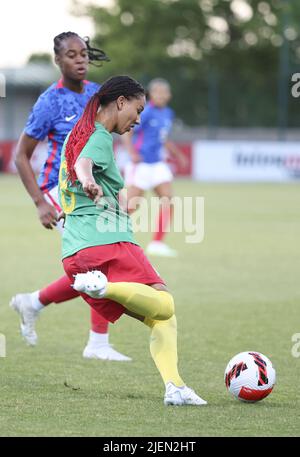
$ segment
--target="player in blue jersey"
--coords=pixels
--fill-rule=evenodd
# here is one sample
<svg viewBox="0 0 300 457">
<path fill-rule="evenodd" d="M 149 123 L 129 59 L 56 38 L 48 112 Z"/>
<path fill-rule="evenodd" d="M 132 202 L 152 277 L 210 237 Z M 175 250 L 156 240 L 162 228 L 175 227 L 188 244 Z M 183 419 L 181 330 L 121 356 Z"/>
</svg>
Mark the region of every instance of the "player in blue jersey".
<svg viewBox="0 0 300 457">
<path fill-rule="evenodd" d="M 185 157 L 177 147 L 168 138 L 173 123 L 174 113 L 172 109 L 167 106 L 171 96 L 170 84 L 162 78 L 156 78 L 148 85 L 149 100 L 141 116 L 140 125 L 136 126 L 133 133 L 124 134 L 123 142 L 132 160 L 125 166 L 125 180 L 128 192 L 127 196 L 129 213 L 136 209 L 135 204 L 138 198 L 142 196 L 146 190 L 152 189 L 161 200 L 160 208 L 156 230 L 152 241 L 146 249 L 147 254 L 169 257 L 176 257 L 178 253 L 163 242 L 165 236 L 172 217 L 173 210 L 172 201 L 173 192 L 172 187 L 173 174 L 164 160 L 166 150 L 172 155 L 176 157 L 185 165 Z"/>
<path fill-rule="evenodd" d="M 66 32 L 54 37 L 54 44 L 55 62 L 59 66 L 62 76 L 60 80 L 49 87 L 38 99 L 32 110 L 17 147 L 16 165 L 24 185 L 37 208 L 40 221 L 45 228 L 50 229 L 56 227 L 62 232 L 62 222 L 58 220 L 58 216 L 61 211 L 58 200 L 58 194 L 57 190 L 61 151 L 65 138 L 81 116 L 87 103 L 94 93 L 99 90 L 99 85 L 85 80 L 89 62 L 100 62 L 110 60 L 102 50 L 91 47 L 88 39 L 83 39 L 73 32 Z M 68 276 L 64 276 L 40 290 L 32 293 L 18 294 L 11 299 L 11 306 L 21 315 L 21 332 L 28 345 L 35 345 L 37 341 L 37 335 L 35 329 L 35 322 L 41 310 L 51 303 L 60 303 L 74 298 L 79 295 L 70 285 Z M 91 327 L 89 341 L 83 352 L 83 357 L 109 360 L 126 361 L 131 359 L 113 349 L 109 343 L 108 334 L 108 322 L 92 309 L 91 314 Z M 30 163 L 30 159 L 37 144 L 48 137 L 48 155 L 37 182 Z"/>
</svg>

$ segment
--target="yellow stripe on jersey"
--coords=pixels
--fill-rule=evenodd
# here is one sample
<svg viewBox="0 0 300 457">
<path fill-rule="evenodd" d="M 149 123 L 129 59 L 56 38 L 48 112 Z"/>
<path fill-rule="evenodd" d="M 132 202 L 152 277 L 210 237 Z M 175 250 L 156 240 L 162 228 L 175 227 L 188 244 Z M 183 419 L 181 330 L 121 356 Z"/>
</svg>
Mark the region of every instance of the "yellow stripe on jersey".
<svg viewBox="0 0 300 457">
<path fill-rule="evenodd" d="M 74 193 L 70 192 L 67 188 L 67 164 L 65 159 L 61 164 L 60 169 L 59 176 L 60 194 L 61 204 L 64 214 L 68 214 L 72 213 L 76 205 L 76 198 Z"/>
</svg>

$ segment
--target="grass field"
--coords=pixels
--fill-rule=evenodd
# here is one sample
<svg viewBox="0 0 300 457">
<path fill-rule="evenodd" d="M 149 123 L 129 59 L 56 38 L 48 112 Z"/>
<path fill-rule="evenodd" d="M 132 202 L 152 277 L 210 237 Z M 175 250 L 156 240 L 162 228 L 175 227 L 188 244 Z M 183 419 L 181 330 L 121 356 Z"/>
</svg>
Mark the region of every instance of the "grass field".
<svg viewBox="0 0 300 457">
<path fill-rule="evenodd" d="M 299 244 L 300 222 L 299 185 L 206 185 L 183 181 L 175 182 L 177 195 L 205 196 L 205 239 L 200 245 L 184 244 L 184 234 L 170 234 L 169 243 L 180 251 L 180 257 L 174 260 L 152 259 L 155 266 L 166 280 L 175 297 L 179 330 L 180 371 L 187 383 L 210 403 L 205 407 L 166 408 L 163 404 L 164 387 L 149 354 L 147 328 L 125 316 L 111 328 L 111 341 L 117 349 L 133 357 L 133 363 L 118 363 L 84 360 L 81 355 L 87 338 L 89 322 L 88 306 L 79 300 L 49 307 L 42 315 L 38 323 L 39 345 L 35 348 L 26 347 L 19 334 L 17 316 L 8 306 L 9 298 L 17 292 L 35 290 L 62 274 L 59 234 L 44 230 L 39 224 L 34 208 L 17 178 L 0 176 L 0 201 L 1 213 L 0 236 L 1 249 L 0 332 L 7 337 L 7 358 L 0 358 L 0 436 L 183 436 L 300 436 L 300 358 L 291 357 L 292 335 L 300 332 L 300 249 Z M 225 365 L 234 354 L 247 350 L 260 351 L 271 359 L 277 371 L 277 384 L 271 396 L 256 404 L 246 404 L 233 400 L 226 391 L 223 380 Z M 137 237 L 143 245 L 150 239 L 148 234 Z"/>
</svg>

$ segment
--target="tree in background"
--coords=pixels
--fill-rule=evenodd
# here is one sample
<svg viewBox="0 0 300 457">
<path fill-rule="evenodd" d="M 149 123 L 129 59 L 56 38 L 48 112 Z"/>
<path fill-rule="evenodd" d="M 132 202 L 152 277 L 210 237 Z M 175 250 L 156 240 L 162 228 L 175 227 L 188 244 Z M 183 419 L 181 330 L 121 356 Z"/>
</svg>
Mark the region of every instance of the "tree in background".
<svg viewBox="0 0 300 457">
<path fill-rule="evenodd" d="M 38 64 L 45 64 L 52 65 L 53 63 L 52 56 L 48 53 L 32 53 L 28 59 L 27 64 L 33 64 L 31 63 Z"/>
<path fill-rule="evenodd" d="M 92 78 L 100 80 L 113 74 L 128 73 L 145 84 L 153 77 L 161 76 L 169 80 L 174 91 L 173 106 L 180 118 L 189 125 L 256 126 L 276 126 L 278 117 L 277 111 L 279 66 L 282 46 L 286 46 L 288 54 L 288 63 L 296 67 L 300 60 L 299 26 L 300 22 L 300 2 L 296 0 L 273 0 L 269 1 L 245 0 L 115 0 L 110 7 L 88 6 L 84 12 L 92 17 L 95 24 L 96 34 L 93 41 L 105 50 L 112 60 L 100 70 L 92 72 Z M 75 3 L 76 12 L 82 15 L 79 5 Z M 296 118 L 291 116 L 291 126 Z M 286 85 L 290 75 L 286 74 Z"/>
</svg>

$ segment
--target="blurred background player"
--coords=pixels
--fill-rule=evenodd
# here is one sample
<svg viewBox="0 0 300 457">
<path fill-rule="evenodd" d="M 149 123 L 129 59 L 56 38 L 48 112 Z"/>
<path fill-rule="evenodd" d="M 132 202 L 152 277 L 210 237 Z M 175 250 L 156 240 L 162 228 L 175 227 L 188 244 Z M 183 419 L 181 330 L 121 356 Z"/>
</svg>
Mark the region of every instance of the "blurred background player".
<svg viewBox="0 0 300 457">
<path fill-rule="evenodd" d="M 62 76 L 60 80 L 49 87 L 37 100 L 28 119 L 25 129 L 20 138 L 17 146 L 16 165 L 21 178 L 26 189 L 37 208 L 39 219 L 43 226 L 49 230 L 56 226 L 62 233 L 62 222 L 58 220 L 58 215 L 61 211 L 58 201 L 58 194 L 57 190 L 61 151 L 65 138 L 81 116 L 88 101 L 99 88 L 98 84 L 85 80 L 89 62 L 100 62 L 110 60 L 102 50 L 90 47 L 88 39 L 83 39 L 73 32 L 60 33 L 54 40 L 55 63 L 59 66 Z M 21 333 L 28 344 L 35 345 L 37 341 L 37 335 L 35 329 L 35 322 L 41 310 L 51 303 L 60 303 L 74 298 L 79 295 L 70 285 L 70 279 L 64 276 L 40 290 L 30 293 L 18 294 L 11 299 L 11 306 L 21 315 Z M 89 340 L 83 352 L 83 356 L 87 358 L 97 358 L 106 360 L 127 361 L 131 359 L 113 349 L 109 343 L 108 322 L 91 309 L 91 327 Z M 48 156 L 37 182 L 30 161 L 35 148 L 39 142 L 43 140 L 48 136 Z"/>
<path fill-rule="evenodd" d="M 172 200 L 173 193 L 172 186 L 173 174 L 165 161 L 166 157 L 166 151 L 179 160 L 184 167 L 186 163 L 185 157 L 173 142 L 168 140 L 168 136 L 172 127 L 174 116 L 173 110 L 167 106 L 171 98 L 171 91 L 169 83 L 161 78 L 156 78 L 149 83 L 148 90 L 149 100 L 141 116 L 141 122 L 133 131 L 123 136 L 123 143 L 129 154 L 131 160 L 125 167 L 125 181 L 127 189 L 128 211 L 132 213 L 136 208 L 135 203 L 139 197 L 143 197 L 144 191 L 152 189 L 160 199 L 160 205 L 158 219 L 153 239 L 146 249 L 147 254 L 168 257 L 176 257 L 178 253 L 163 242 L 170 225 L 173 212 Z"/>
</svg>

